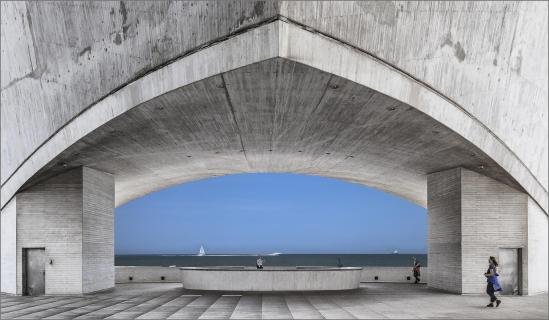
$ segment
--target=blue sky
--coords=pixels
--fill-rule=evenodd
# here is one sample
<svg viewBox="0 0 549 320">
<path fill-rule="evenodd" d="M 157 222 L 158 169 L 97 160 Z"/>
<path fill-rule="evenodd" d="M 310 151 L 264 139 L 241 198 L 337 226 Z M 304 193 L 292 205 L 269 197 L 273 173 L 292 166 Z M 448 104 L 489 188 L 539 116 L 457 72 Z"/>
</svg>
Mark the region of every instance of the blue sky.
<svg viewBox="0 0 549 320">
<path fill-rule="evenodd" d="M 171 187 L 142 197 L 117 208 L 115 212 L 115 254 L 195 254 L 202 244 L 207 253 L 237 253 L 264 254 L 273 252 L 296 253 L 389 253 L 396 249 L 401 253 L 427 253 L 427 209 L 393 195 L 375 189 L 330 178 L 291 174 L 239 174 L 206 179 Z"/>
</svg>

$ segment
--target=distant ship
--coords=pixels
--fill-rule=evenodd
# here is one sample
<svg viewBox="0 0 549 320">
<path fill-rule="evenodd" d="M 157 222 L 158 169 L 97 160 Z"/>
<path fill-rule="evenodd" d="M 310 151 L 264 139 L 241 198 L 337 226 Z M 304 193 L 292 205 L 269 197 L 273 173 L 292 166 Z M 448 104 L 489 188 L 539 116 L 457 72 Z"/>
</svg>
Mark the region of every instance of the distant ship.
<svg viewBox="0 0 549 320">
<path fill-rule="evenodd" d="M 267 255 L 272 256 L 277 256 L 283 253 L 275 252 Z"/>
<path fill-rule="evenodd" d="M 398 254 L 398 250 L 394 250 L 393 253 L 394 254 Z"/>
<path fill-rule="evenodd" d="M 204 249 L 203 246 L 201 246 L 198 254 L 196 255 L 199 256 L 205 256 L 206 254 Z"/>
</svg>

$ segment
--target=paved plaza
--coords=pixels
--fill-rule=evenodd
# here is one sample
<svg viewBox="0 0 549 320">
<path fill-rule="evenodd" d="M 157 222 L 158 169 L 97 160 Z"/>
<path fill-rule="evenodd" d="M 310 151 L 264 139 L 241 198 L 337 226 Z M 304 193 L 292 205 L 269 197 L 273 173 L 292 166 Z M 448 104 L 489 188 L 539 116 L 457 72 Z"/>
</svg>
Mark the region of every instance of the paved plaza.
<svg viewBox="0 0 549 320">
<path fill-rule="evenodd" d="M 131 284 L 117 285 L 116 289 L 109 292 L 82 296 L 52 296 L 30 297 L 14 296 L 1 294 L 1 319 L 197 319 L 353 319 L 405 319 L 428 318 L 493 319 L 548 319 L 548 295 L 502 297 L 503 303 L 499 308 L 486 308 L 487 297 L 475 295 L 458 295 L 445 293 L 431 289 L 423 285 L 387 283 L 372 283 L 362 284 L 360 289 L 350 291 L 333 293 L 325 292 L 303 293 L 245 293 L 199 292 L 185 290 L 177 283 L 171 284 Z"/>
</svg>

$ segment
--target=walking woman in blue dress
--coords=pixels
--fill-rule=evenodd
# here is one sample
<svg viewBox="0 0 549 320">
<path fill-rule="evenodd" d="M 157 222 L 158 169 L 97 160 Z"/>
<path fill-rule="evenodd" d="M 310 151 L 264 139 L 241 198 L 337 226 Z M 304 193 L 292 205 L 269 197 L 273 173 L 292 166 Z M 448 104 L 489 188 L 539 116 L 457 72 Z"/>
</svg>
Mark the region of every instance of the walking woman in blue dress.
<svg viewBox="0 0 549 320">
<path fill-rule="evenodd" d="M 494 303 L 495 301 L 498 308 L 502 301 L 496 298 L 495 293 L 497 291 L 501 291 L 501 286 L 500 286 L 497 278 L 498 276 L 497 272 L 497 268 L 498 264 L 495 257 L 491 256 L 489 258 L 489 267 L 487 271 L 484 275 L 486 276 L 487 280 L 487 286 L 486 291 L 490 298 L 490 302 L 486 307 L 494 307 Z"/>
</svg>

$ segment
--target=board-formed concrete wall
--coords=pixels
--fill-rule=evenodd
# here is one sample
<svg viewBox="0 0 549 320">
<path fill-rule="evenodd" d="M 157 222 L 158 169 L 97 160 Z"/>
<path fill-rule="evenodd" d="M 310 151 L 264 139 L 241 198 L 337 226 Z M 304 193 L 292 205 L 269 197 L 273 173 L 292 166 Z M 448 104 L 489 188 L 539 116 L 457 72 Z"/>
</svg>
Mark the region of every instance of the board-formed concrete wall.
<svg viewBox="0 0 549 320">
<path fill-rule="evenodd" d="M 460 169 L 456 168 L 448 171 L 431 174 L 428 179 L 428 255 L 430 270 L 430 277 L 429 286 L 456 292 L 461 292 L 462 288 L 461 270 L 462 266 L 461 229 L 461 198 L 460 194 L 461 180 Z"/>
<path fill-rule="evenodd" d="M 536 294 L 548 291 L 548 254 L 549 250 L 548 245 L 548 217 L 538 205 L 530 198 L 528 200 L 528 244 L 527 257 L 528 255 L 527 290 L 527 294 Z"/>
<path fill-rule="evenodd" d="M 0 259 L 1 264 L 0 268 L 1 278 L 1 292 L 16 294 L 17 292 L 17 286 L 16 277 L 17 273 L 16 256 L 17 249 L 16 248 L 16 199 L 14 198 L 1 210 L 1 222 L 2 230 L 0 234 L 1 238 Z"/>
<path fill-rule="evenodd" d="M 78 294 L 111 288 L 114 284 L 113 247 L 114 181 L 111 175 L 87 168 L 79 167 L 40 183 L 18 194 L 16 198 L 17 222 L 17 293 L 22 294 L 22 260 L 23 248 L 44 248 L 47 259 L 46 269 L 46 294 Z"/>
<path fill-rule="evenodd" d="M 83 167 L 83 226 L 82 226 L 83 238 L 82 248 L 83 254 L 83 288 L 83 292 L 93 292 L 112 287 L 114 282 L 114 180 L 112 175 L 89 168 Z"/>
<path fill-rule="evenodd" d="M 52 260 L 52 264 L 46 263 L 45 274 L 45 294 L 61 294 L 82 293 L 82 169 L 75 169 L 66 173 L 53 178 L 49 181 L 35 186 L 17 195 L 17 293 L 21 294 L 23 290 L 22 276 L 23 270 L 22 260 L 23 248 L 45 248 L 46 261 Z"/>
<path fill-rule="evenodd" d="M 486 280 L 483 274 L 488 268 L 488 256 L 494 256 L 498 259 L 499 248 L 519 248 L 523 250 L 522 281 L 523 294 L 531 294 L 547 291 L 547 264 L 547 217 L 527 195 L 499 182 L 471 171 L 460 168 L 429 174 L 429 257 L 430 273 L 429 286 L 459 293 L 481 293 L 485 290 Z"/>
<path fill-rule="evenodd" d="M 462 293 L 482 293 L 486 288 L 486 279 L 483 274 L 488 268 L 488 256 L 499 256 L 498 248 L 527 248 L 528 242 L 528 225 L 527 218 L 528 214 L 527 195 L 509 187 L 499 182 L 468 170 L 460 169 L 461 177 L 461 211 L 462 289 Z M 523 270 L 526 270 L 528 259 L 523 259 Z M 522 283 L 523 290 L 528 290 L 527 283 Z"/>
</svg>

